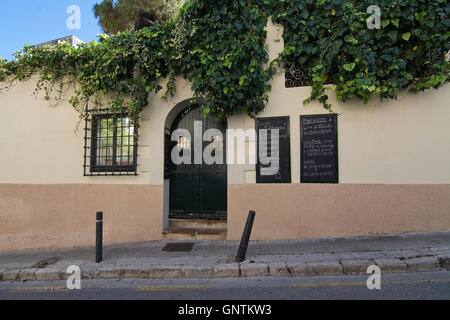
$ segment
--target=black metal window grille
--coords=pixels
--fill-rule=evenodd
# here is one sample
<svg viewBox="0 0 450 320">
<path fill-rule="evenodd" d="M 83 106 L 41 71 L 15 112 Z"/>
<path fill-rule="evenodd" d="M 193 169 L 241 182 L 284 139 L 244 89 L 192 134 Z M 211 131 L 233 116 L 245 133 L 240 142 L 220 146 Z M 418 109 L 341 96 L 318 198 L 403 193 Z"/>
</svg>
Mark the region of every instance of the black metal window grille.
<svg viewBox="0 0 450 320">
<path fill-rule="evenodd" d="M 137 128 L 131 119 L 125 114 L 118 114 L 110 113 L 108 109 L 95 109 L 87 112 L 86 118 L 85 133 L 84 176 L 122 176 L 137 175 L 138 141 L 139 136 Z"/>
<path fill-rule="evenodd" d="M 298 64 L 294 64 L 290 69 L 286 70 L 285 77 L 285 87 L 288 88 L 298 87 L 311 86 L 312 84 L 312 77 L 306 65 Z"/>
<path fill-rule="evenodd" d="M 307 64 L 301 64 L 295 63 L 291 68 L 286 71 L 285 76 L 285 87 L 288 88 L 312 86 L 312 76 L 308 68 Z M 333 75 L 337 73 L 337 68 L 332 68 L 328 74 L 329 75 Z M 332 84 L 328 76 L 324 84 L 328 85 Z"/>
</svg>

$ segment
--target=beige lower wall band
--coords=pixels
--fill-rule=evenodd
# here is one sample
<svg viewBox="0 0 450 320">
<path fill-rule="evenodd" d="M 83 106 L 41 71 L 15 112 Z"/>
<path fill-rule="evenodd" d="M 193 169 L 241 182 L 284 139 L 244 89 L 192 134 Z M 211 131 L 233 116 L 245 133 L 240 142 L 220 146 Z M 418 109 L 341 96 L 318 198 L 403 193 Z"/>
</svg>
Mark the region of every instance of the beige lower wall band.
<svg viewBox="0 0 450 320">
<path fill-rule="evenodd" d="M 360 185 L 356 184 L 322 185 L 292 184 L 271 185 L 256 184 L 252 185 L 233 185 L 228 187 L 228 240 L 240 240 L 249 210 L 256 210 L 256 216 L 252 236 L 254 240 L 312 238 L 380 234 L 445 230 L 450 230 L 450 185 Z"/>
<path fill-rule="evenodd" d="M 252 236 L 254 240 L 313 238 L 428 231 L 450 230 L 450 185 L 316 185 L 294 184 L 270 185 L 255 184 L 251 185 L 228 185 L 228 240 L 240 240 L 249 209 L 257 212 Z M 95 242 L 95 212 L 104 210 L 104 241 L 106 245 L 162 239 L 163 209 L 163 187 L 144 185 L 93 185 L 87 184 L 37 185 L 0 184 L 0 251 L 9 251 L 93 246 Z"/>
<path fill-rule="evenodd" d="M 47 248 L 63 248 L 93 246 L 95 242 L 95 231 L 96 211 L 104 211 L 104 245 L 113 244 L 144 241 L 161 238 L 163 203 L 163 186 L 127 185 L 28 185 L 0 184 L 0 251 L 8 251 Z"/>
</svg>

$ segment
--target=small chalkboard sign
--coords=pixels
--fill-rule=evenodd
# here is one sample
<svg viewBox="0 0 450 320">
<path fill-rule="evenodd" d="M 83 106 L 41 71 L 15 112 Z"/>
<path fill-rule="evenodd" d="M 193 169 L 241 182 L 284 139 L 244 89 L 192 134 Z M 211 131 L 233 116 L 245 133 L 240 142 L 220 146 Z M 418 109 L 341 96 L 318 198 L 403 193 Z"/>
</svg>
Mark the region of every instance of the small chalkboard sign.
<svg viewBox="0 0 450 320">
<path fill-rule="evenodd" d="M 325 114 L 323 115 L 311 115 L 301 116 L 300 120 L 301 136 L 301 183 L 339 183 L 338 150 L 337 114 Z"/>
<path fill-rule="evenodd" d="M 256 181 L 258 183 L 291 183 L 291 170 L 290 147 L 290 129 L 289 127 L 290 121 L 289 117 L 272 117 L 270 118 L 262 118 L 256 119 L 257 149 Z M 260 156 L 260 148 L 266 148 L 268 157 L 271 157 L 272 153 L 272 139 L 271 130 L 279 129 L 279 141 L 277 142 L 279 149 L 278 169 L 276 173 L 269 175 L 265 173 L 263 174 L 262 169 L 271 167 L 273 164 L 262 164 Z M 267 137 L 266 141 L 260 140 L 260 130 L 267 129 Z"/>
</svg>

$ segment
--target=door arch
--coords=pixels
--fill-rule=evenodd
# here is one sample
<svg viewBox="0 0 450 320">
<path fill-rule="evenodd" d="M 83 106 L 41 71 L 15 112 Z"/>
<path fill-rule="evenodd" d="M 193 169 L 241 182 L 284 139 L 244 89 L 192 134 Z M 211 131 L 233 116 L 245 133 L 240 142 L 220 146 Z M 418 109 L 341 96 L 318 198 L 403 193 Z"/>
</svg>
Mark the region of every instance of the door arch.
<svg viewBox="0 0 450 320">
<path fill-rule="evenodd" d="M 169 219 L 194 219 L 227 220 L 227 176 L 226 153 L 226 131 L 227 125 L 226 120 L 220 120 L 211 114 L 205 118 L 198 104 L 192 104 L 178 113 L 169 128 L 166 128 L 166 153 L 165 176 L 170 181 L 169 192 Z M 202 164 L 195 164 L 194 157 L 194 124 L 201 121 L 202 127 L 201 137 L 208 129 L 219 129 L 223 137 L 215 136 L 209 141 L 202 141 L 202 154 L 207 146 L 214 142 L 219 149 L 222 145 L 223 157 L 223 164 L 206 164 L 202 156 Z M 190 153 L 191 162 L 177 165 L 172 161 L 171 156 L 172 151 L 177 145 Z M 172 133 L 179 129 L 183 129 L 188 131 L 192 137 L 181 137 L 176 141 L 171 141 Z"/>
</svg>

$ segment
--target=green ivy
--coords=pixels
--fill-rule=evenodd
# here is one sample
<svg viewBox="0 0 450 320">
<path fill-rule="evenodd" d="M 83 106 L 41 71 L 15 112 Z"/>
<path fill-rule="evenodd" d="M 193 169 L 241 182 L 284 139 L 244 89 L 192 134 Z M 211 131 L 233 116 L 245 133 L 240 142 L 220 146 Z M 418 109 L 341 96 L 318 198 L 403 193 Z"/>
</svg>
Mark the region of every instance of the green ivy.
<svg viewBox="0 0 450 320">
<path fill-rule="evenodd" d="M 109 107 L 114 111 L 122 111 L 126 107 L 132 116 L 136 118 L 147 104 L 148 94 L 152 92 L 157 92 L 162 88 L 156 84 L 159 78 L 168 74 L 168 60 L 160 45 L 166 40 L 167 31 L 165 27 L 156 26 L 133 33 L 125 33 L 116 35 L 112 37 L 102 36 L 100 43 L 92 42 L 75 49 L 67 44 L 60 44 L 54 47 L 33 47 L 27 46 L 20 52 L 16 52 L 16 60 L 7 63 L 3 63 L 0 69 L 0 80 L 5 79 L 12 81 L 27 79 L 36 72 L 39 76 L 35 92 L 44 91 L 46 100 L 50 100 L 52 92 L 56 91 L 58 95 L 54 98 L 58 101 L 67 86 L 71 85 L 75 86 L 75 93 L 70 99 L 70 103 L 82 114 L 89 102 L 91 108 L 102 106 L 105 97 L 109 97 Z"/>
<path fill-rule="evenodd" d="M 449 63 L 446 55 L 450 49 L 448 40 L 450 23 L 449 16 L 450 8 L 446 0 L 380 0 L 363 1 L 327 0 L 316 1 L 310 0 L 285 0 L 276 2 L 272 8 L 273 20 L 284 27 L 285 48 L 280 57 L 280 62 L 286 69 L 295 63 L 307 65 L 312 76 L 312 93 L 305 103 L 315 100 L 322 102 L 327 109 L 332 108 L 324 91 L 328 88 L 323 83 L 332 83 L 339 101 L 346 101 L 355 97 L 362 98 L 366 104 L 375 92 L 383 99 L 396 99 L 399 88 L 409 88 L 413 93 L 440 86 L 449 81 Z M 378 5 L 381 10 L 381 28 L 370 30 L 367 26 L 367 8 L 371 5 Z"/>
<path fill-rule="evenodd" d="M 265 29 L 268 18 L 267 13 L 258 5 L 246 5 L 239 13 L 235 0 L 232 7 L 225 1 L 192 1 L 183 8 L 179 19 L 175 23 L 176 27 L 173 46 L 179 58 L 171 63 L 172 76 L 182 75 L 193 83 L 192 88 L 197 97 L 204 97 L 208 102 L 203 107 L 204 114 L 213 113 L 220 117 L 224 117 L 243 112 L 255 116 L 263 110 L 268 99 L 267 92 L 271 89 L 267 82 L 271 79 L 275 72 L 274 68 L 269 64 L 267 51 L 265 47 L 266 35 Z"/>
<path fill-rule="evenodd" d="M 338 99 L 344 101 L 357 97 L 367 102 L 374 93 L 385 99 L 395 99 L 400 88 L 409 88 L 413 93 L 438 87 L 449 81 L 449 63 L 445 56 L 449 50 L 449 6 L 446 0 L 385 0 L 364 2 L 348 0 L 263 0 L 241 1 L 239 12 L 236 1 L 190 0 L 185 4 L 176 18 L 166 23 L 134 32 L 121 33 L 110 36 L 102 36 L 99 43 L 94 42 L 75 48 L 63 43 L 55 47 L 26 47 L 17 53 L 14 61 L 0 60 L 0 79 L 7 87 L 18 81 L 26 80 L 34 74 L 40 75 L 35 92 L 43 91 L 47 100 L 59 101 L 69 86 L 76 87 L 70 102 L 82 115 L 87 106 L 91 108 L 100 107 L 107 102 L 113 111 L 127 110 L 135 119 L 148 104 L 149 94 L 157 93 L 163 88 L 158 84 L 160 79 L 169 78 L 166 95 L 175 93 L 175 77 L 182 76 L 190 81 L 196 97 L 209 101 L 202 107 L 205 115 L 212 113 L 220 117 L 227 117 L 234 114 L 246 113 L 253 117 L 263 110 L 268 100 L 269 83 L 276 71 L 276 64 L 287 70 L 294 64 L 306 65 L 311 75 L 312 96 L 304 102 L 320 101 L 326 109 L 331 109 L 326 91 L 329 87 L 325 83 L 332 83 Z M 267 18 L 271 15 L 274 21 L 284 27 L 285 48 L 276 61 L 270 62 L 265 44 Z M 366 22 L 368 16 L 367 7 L 372 4 L 378 5 L 382 12 L 381 29 L 368 30 Z M 52 92 L 58 93 L 52 98 Z"/>
</svg>

